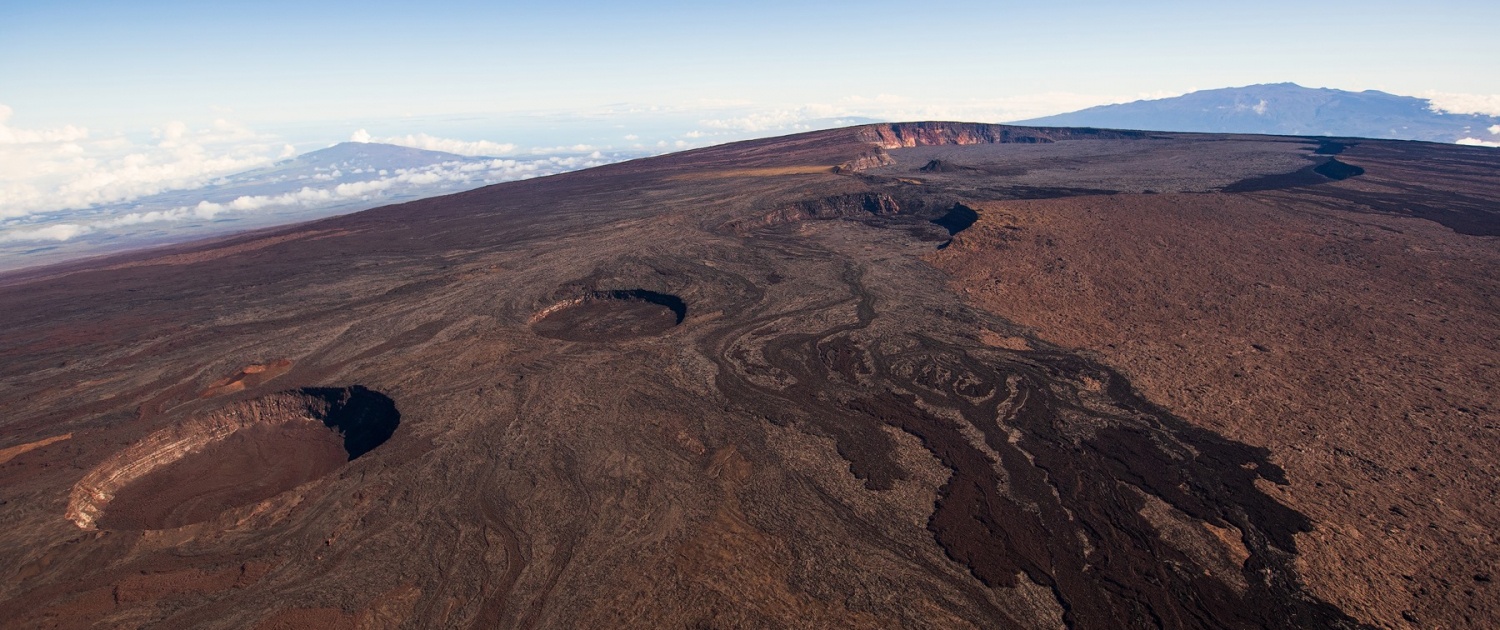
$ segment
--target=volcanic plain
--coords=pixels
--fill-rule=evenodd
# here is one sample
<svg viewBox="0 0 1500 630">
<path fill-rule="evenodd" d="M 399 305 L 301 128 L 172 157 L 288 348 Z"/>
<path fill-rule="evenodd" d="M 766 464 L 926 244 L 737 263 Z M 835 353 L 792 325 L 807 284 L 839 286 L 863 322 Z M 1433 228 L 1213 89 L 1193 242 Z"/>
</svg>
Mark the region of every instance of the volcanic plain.
<svg viewBox="0 0 1500 630">
<path fill-rule="evenodd" d="M 1235 628 L 1484 627 L 1499 624 L 1500 422 L 1500 151 L 1397 141 L 907 123 L 872 125 L 732 144 L 514 183 L 194 244 L 0 275 L 0 626 L 20 628 L 709 628 Z"/>
</svg>

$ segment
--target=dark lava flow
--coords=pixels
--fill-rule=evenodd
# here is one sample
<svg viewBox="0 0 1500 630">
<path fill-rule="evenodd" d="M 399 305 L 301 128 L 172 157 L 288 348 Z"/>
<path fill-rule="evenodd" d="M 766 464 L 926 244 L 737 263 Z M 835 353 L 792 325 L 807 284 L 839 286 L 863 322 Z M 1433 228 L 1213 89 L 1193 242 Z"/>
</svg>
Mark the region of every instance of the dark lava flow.
<svg viewBox="0 0 1500 630">
<path fill-rule="evenodd" d="M 908 475 L 893 458 L 895 446 L 881 427 L 889 425 L 916 437 L 952 474 L 941 490 L 927 527 L 947 555 L 988 586 L 1014 586 L 1024 578 L 1049 589 L 1064 611 L 1064 622 L 1071 628 L 1166 627 L 1353 627 L 1358 624 L 1334 607 L 1307 594 L 1293 570 L 1294 534 L 1311 530 L 1309 519 L 1256 489 L 1257 479 L 1285 485 L 1283 472 L 1268 461 L 1269 452 L 1198 429 L 1138 396 L 1122 375 L 1081 357 L 1046 351 L 1019 352 L 940 341 L 935 335 L 964 336 L 949 320 L 929 321 L 931 334 L 913 333 L 883 338 L 870 328 L 877 316 L 873 298 L 852 266 L 844 278 L 857 303 L 857 321 L 812 334 L 740 331 L 740 338 L 761 347 L 765 365 L 738 359 L 735 352 L 721 354 L 720 388 L 737 401 L 758 401 L 757 415 L 831 437 L 855 476 L 871 490 L 886 490 Z M 1250 557 L 1240 566 L 1207 565 L 1184 544 L 1168 539 L 1142 512 L 1157 500 L 1193 522 L 1235 532 Z M 777 372 L 790 376 L 782 388 L 755 377 Z M 1226 572 L 1238 572 L 1243 580 L 1222 580 Z M 984 449 L 965 437 L 982 435 Z M 935 409 L 956 411 L 959 420 Z"/>
<path fill-rule="evenodd" d="M 1274 190 L 1287 188 L 1312 186 L 1332 181 L 1339 181 L 1364 174 L 1363 168 L 1343 163 L 1331 157 L 1320 162 L 1289 173 L 1266 175 L 1245 179 L 1223 187 L 1223 193 L 1241 193 Z"/>
<path fill-rule="evenodd" d="M 1321 155 L 1338 155 L 1348 148 L 1357 144 L 1350 142 L 1341 142 L 1330 140 L 1319 140 L 1319 146 L 1314 150 L 1314 154 Z"/>
<path fill-rule="evenodd" d="M 1315 167 L 1314 172 L 1335 181 L 1339 181 L 1364 174 L 1364 169 L 1360 167 L 1351 165 L 1341 162 L 1335 158 L 1330 158 L 1325 162 Z"/>
</svg>

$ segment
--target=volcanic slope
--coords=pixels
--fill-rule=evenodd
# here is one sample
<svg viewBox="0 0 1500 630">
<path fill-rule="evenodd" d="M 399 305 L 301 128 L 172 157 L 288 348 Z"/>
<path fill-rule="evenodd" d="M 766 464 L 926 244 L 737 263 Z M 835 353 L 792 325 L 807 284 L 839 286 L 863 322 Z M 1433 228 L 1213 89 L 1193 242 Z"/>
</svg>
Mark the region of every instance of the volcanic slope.
<svg viewBox="0 0 1500 630">
<path fill-rule="evenodd" d="M 1500 155 L 1487 149 L 1393 142 L 915 123 L 874 125 L 741 143 L 508 184 L 239 237 L 0 276 L 0 623 L 8 627 L 405 628 L 580 627 L 1235 627 L 1486 626 L 1500 621 L 1496 574 L 1496 364 Z"/>
</svg>

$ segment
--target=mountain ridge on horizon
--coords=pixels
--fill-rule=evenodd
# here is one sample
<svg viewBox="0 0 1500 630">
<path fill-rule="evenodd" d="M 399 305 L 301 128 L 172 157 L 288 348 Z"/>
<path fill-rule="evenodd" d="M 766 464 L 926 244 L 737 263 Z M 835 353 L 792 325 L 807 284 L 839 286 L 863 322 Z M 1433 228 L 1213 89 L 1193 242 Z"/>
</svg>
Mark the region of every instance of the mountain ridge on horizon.
<svg viewBox="0 0 1500 630">
<path fill-rule="evenodd" d="M 1050 126 L 1078 126 L 1161 131 L 1357 137 L 1493 145 L 1500 142 L 1500 117 L 1439 111 L 1429 99 L 1393 94 L 1377 90 L 1351 91 L 1332 88 L 1311 88 L 1287 82 L 1193 91 L 1179 96 L 1092 107 L 1072 112 L 1016 121 L 1008 124 Z"/>
</svg>

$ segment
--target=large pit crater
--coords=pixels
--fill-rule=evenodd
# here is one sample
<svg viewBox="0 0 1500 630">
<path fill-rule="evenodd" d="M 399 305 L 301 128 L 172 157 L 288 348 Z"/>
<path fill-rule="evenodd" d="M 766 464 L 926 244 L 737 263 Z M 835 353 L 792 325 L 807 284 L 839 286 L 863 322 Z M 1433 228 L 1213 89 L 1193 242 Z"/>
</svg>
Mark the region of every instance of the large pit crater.
<svg viewBox="0 0 1500 630">
<path fill-rule="evenodd" d="M 230 406 L 155 432 L 96 466 L 73 487 L 67 517 L 83 529 L 140 530 L 170 529 L 208 520 L 225 511 L 259 502 L 326 475 L 381 445 L 390 438 L 401 421 L 399 412 L 390 397 L 358 385 L 345 388 L 306 388 L 281 392 Z"/>
<path fill-rule="evenodd" d="M 580 297 L 560 302 L 538 312 L 531 320 L 532 330 L 541 336 L 571 341 L 612 341 L 658 335 L 682 323 L 687 311 L 687 304 L 678 296 L 640 289 L 592 292 Z"/>
</svg>

